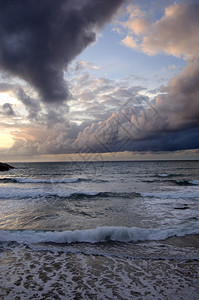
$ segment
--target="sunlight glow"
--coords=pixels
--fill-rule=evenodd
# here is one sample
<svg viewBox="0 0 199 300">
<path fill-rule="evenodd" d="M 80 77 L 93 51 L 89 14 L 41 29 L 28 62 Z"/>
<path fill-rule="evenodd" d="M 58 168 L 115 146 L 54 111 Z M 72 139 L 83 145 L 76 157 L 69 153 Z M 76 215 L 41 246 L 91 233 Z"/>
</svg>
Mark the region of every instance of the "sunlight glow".
<svg viewBox="0 0 199 300">
<path fill-rule="evenodd" d="M 14 140 L 13 140 L 11 135 L 7 133 L 0 133 L 0 149 L 3 148 L 9 148 L 14 144 Z"/>
</svg>

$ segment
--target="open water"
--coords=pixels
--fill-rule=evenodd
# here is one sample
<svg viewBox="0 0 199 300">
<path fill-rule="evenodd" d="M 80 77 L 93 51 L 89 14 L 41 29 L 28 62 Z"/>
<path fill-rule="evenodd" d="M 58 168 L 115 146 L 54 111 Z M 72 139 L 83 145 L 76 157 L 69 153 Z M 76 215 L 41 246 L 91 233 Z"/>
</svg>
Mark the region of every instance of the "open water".
<svg viewBox="0 0 199 300">
<path fill-rule="evenodd" d="M 0 299 L 164 299 L 199 299 L 199 161 L 161 161 L 157 162 L 98 162 L 14 163 L 15 169 L 0 174 Z"/>
</svg>

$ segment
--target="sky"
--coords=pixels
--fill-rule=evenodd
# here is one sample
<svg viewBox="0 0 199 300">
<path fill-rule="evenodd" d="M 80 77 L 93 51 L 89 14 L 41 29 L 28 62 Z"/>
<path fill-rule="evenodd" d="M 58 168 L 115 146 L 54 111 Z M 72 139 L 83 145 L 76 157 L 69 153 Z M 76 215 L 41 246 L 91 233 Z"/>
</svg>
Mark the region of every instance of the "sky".
<svg viewBox="0 0 199 300">
<path fill-rule="evenodd" d="M 199 159 L 199 17 L 199 0 L 146 0 L 33 0 L 0 0 L 0 161 L 14 162 L 19 161 L 50 161 L 105 160 Z"/>
</svg>

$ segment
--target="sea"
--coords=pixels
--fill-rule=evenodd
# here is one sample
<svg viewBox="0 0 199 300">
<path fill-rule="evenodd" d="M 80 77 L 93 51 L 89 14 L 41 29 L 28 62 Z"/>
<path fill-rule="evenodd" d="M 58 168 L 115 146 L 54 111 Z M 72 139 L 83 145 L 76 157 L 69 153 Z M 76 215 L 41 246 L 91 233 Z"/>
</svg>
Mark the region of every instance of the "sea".
<svg viewBox="0 0 199 300">
<path fill-rule="evenodd" d="M 71 162 L 12 163 L 15 169 L 6 172 L 0 172 L 0 299 L 6 300 L 49 299 L 149 299 L 190 300 L 199 299 L 199 161 L 164 161 L 92 162 Z"/>
</svg>

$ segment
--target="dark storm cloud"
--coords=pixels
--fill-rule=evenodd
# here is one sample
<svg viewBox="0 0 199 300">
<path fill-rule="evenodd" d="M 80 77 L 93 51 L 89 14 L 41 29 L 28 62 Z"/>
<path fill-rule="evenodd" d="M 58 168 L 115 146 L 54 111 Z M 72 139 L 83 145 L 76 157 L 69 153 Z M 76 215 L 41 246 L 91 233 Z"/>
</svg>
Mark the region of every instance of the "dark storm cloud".
<svg viewBox="0 0 199 300">
<path fill-rule="evenodd" d="M 155 134 L 152 136 L 143 140 L 138 140 L 133 142 L 130 140 L 121 147 L 125 150 L 127 150 L 126 149 L 134 151 L 150 151 L 155 152 L 164 151 L 162 152 L 169 151 L 186 150 L 191 149 L 195 149 L 199 148 L 198 132 L 199 128 L 199 127 L 195 127 L 197 128 L 188 129 L 176 132 L 164 132 L 160 134 Z"/>
<path fill-rule="evenodd" d="M 69 63 L 89 45 L 95 41 L 96 37 L 96 31 L 108 22 L 124 0 L 55 0 L 57 1 L 49 0 L 0 0 L 0 68 L 27 81 L 38 90 L 43 100 L 47 102 L 60 102 L 65 100 L 68 94 L 66 82 L 64 78 L 64 73 Z"/>
</svg>

